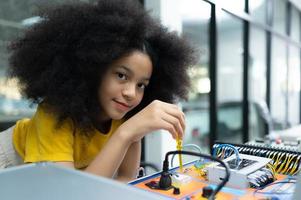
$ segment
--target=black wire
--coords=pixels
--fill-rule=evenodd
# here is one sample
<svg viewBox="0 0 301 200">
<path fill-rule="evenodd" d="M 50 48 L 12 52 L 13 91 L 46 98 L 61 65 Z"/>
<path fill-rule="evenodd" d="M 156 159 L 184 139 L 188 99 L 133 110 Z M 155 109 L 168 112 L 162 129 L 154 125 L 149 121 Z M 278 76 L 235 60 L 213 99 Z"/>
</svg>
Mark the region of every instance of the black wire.
<svg viewBox="0 0 301 200">
<path fill-rule="evenodd" d="M 213 160 L 220 163 L 225 169 L 226 175 L 225 173 L 225 177 L 222 180 L 220 184 L 219 183 L 215 189 L 214 189 L 212 194 L 211 195 L 209 199 L 214 197 L 224 186 L 228 181 L 230 176 L 230 172 L 228 166 L 222 161 L 212 156 L 195 152 L 185 151 L 170 151 L 165 154 L 165 159 L 163 163 L 163 172 L 168 172 L 168 156 L 174 154 L 181 154 L 190 155 L 194 156 L 203 157 L 207 159 Z"/>
</svg>

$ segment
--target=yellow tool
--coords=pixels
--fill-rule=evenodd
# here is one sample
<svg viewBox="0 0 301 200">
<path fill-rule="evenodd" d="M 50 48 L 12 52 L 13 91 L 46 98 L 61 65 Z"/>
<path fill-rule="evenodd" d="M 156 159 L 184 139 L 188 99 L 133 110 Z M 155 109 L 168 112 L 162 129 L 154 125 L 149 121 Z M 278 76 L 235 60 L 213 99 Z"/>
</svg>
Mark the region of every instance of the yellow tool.
<svg viewBox="0 0 301 200">
<path fill-rule="evenodd" d="M 182 140 L 178 138 L 177 139 L 176 141 L 177 145 L 176 147 L 178 151 L 182 151 Z M 183 154 L 178 154 L 179 156 L 179 166 L 181 172 L 183 170 L 182 155 Z"/>
</svg>

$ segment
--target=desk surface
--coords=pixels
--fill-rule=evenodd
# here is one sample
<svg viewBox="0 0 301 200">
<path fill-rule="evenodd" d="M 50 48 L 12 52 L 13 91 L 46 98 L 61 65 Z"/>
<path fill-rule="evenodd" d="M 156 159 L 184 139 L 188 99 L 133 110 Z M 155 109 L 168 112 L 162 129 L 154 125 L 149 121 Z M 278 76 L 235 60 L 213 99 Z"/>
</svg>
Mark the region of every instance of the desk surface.
<svg viewBox="0 0 301 200">
<path fill-rule="evenodd" d="M 209 185 L 216 188 L 216 185 L 208 183 L 205 179 L 200 176 L 193 166 L 194 162 L 187 164 L 184 167 L 182 174 L 188 175 L 192 177 L 190 182 L 179 187 L 181 192 L 179 195 L 174 195 L 172 189 L 166 191 L 160 190 L 149 189 L 145 184 L 151 181 L 159 181 L 160 175 L 159 173 L 150 176 L 144 177 L 130 183 L 132 185 L 143 190 L 146 190 L 152 193 L 156 193 L 168 198 L 180 200 L 200 200 L 202 193 L 202 188 Z M 224 187 L 217 195 L 216 200 L 228 200 L 239 199 L 244 200 L 249 199 L 253 200 L 266 199 L 269 197 L 278 197 L 279 200 L 283 199 L 288 200 L 292 199 L 293 194 L 295 186 L 295 184 L 291 183 L 281 183 L 272 185 L 263 190 L 258 191 L 250 188 L 245 190 L 243 189 L 237 189 L 228 187 Z M 287 181 L 290 177 L 283 175 L 277 175 L 277 182 Z M 175 171 L 179 172 L 178 167 L 170 171 Z"/>
</svg>

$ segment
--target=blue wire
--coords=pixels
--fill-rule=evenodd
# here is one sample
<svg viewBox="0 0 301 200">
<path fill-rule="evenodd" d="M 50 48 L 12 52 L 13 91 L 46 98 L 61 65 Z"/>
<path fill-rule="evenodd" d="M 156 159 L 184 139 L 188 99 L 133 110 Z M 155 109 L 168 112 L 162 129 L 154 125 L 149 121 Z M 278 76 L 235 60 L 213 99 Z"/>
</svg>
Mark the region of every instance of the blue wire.
<svg viewBox="0 0 301 200">
<path fill-rule="evenodd" d="M 213 156 L 217 157 L 216 152 L 217 149 L 219 148 L 228 147 L 235 151 L 237 162 L 236 162 L 237 164 L 237 168 L 239 165 L 240 160 L 239 153 L 239 152 L 235 146 L 228 144 L 216 144 L 216 146 L 213 150 Z"/>
<path fill-rule="evenodd" d="M 183 149 L 185 149 L 187 147 L 192 147 L 198 150 L 200 154 L 201 153 L 202 153 L 201 149 L 198 145 L 192 144 L 183 144 Z M 176 155 L 175 153 L 173 156 L 172 154 L 171 163 L 171 167 L 173 167 L 173 162 L 174 158 Z"/>
</svg>

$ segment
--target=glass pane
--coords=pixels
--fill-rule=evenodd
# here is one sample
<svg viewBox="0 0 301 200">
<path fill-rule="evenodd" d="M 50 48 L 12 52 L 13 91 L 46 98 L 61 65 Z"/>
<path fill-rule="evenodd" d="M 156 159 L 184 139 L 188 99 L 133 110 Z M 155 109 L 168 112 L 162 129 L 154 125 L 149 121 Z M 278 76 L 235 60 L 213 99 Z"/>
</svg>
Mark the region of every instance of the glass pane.
<svg viewBox="0 0 301 200">
<path fill-rule="evenodd" d="M 191 68 L 190 75 L 192 83 L 192 87 L 190 92 L 188 102 L 180 102 L 185 115 L 186 125 L 184 144 L 195 144 L 201 147 L 203 152 L 209 152 L 209 101 L 210 83 L 208 67 L 209 57 L 209 24 L 211 8 L 210 4 L 199 0 L 163 0 L 159 1 L 145 0 L 146 9 L 155 10 L 151 14 L 156 17 L 159 17 L 162 23 L 171 30 L 174 30 L 183 35 L 200 53 L 200 59 L 197 64 Z M 157 13 L 156 9 L 162 12 Z"/>
<path fill-rule="evenodd" d="M 262 114 L 262 106 L 266 105 L 266 80 L 267 82 L 266 73 L 266 38 L 265 31 L 257 28 L 251 25 L 250 30 L 250 46 L 249 69 L 249 96 L 250 102 L 249 100 L 250 105 L 249 122 L 249 140 L 253 140 L 256 138 L 263 137 L 265 133 L 265 118 Z"/>
<path fill-rule="evenodd" d="M 6 73 L 8 65 L 8 57 L 7 46 L 12 39 L 22 34 L 25 27 L 35 22 L 37 18 L 33 15 L 37 10 L 38 7 L 44 4 L 50 5 L 49 4 L 69 2 L 73 1 L 74 2 L 80 0 L 56 0 L 50 1 L 30 0 L 22 1 L 4 0 L 0 2 L 0 131 L 14 124 L 15 120 L 25 117 L 31 116 L 35 109 L 33 108 L 36 106 L 29 107 L 29 102 L 22 97 L 18 90 L 18 86 L 16 80 L 8 79 Z M 97 0 L 89 0 L 93 2 Z"/>
<path fill-rule="evenodd" d="M 33 109 L 29 107 L 29 102 L 23 98 L 19 92 L 16 80 L 8 79 L 7 75 L 8 61 L 8 57 L 7 46 L 11 40 L 21 34 L 22 34 L 23 28 L 19 21 L 12 21 L 22 14 L 17 14 L 12 18 L 13 13 L 10 13 L 6 11 L 3 13 L 0 11 L 1 15 L 6 18 L 0 18 L 0 131 L 4 130 L 14 124 L 16 120 L 25 117 L 32 115 Z M 4 8 L 0 6 L 0 10 Z"/>
<path fill-rule="evenodd" d="M 290 46 L 289 53 L 289 69 L 288 76 L 289 74 L 288 81 L 288 116 L 289 124 L 292 125 L 296 125 L 300 123 L 300 73 L 301 75 L 300 68 L 300 50 L 299 48 L 294 46 Z"/>
<path fill-rule="evenodd" d="M 271 69 L 271 111 L 272 117 L 274 121 L 274 129 L 281 129 L 285 127 L 286 113 L 286 105 L 287 83 L 287 74 L 286 51 L 286 42 L 275 36 L 272 36 L 272 46 Z"/>
<path fill-rule="evenodd" d="M 218 116 L 218 140 L 226 142 L 242 142 L 242 106 L 241 104 L 242 100 L 243 66 L 242 68 L 243 60 L 243 42 L 242 38 L 243 34 L 243 23 L 241 20 L 237 19 L 222 11 L 217 13 L 218 41 L 218 55 L 217 84 Z"/>
<path fill-rule="evenodd" d="M 249 2 L 249 12 L 253 19 L 264 24 L 267 22 L 265 22 L 266 10 L 266 0 L 252 0 L 250 1 Z"/>
<path fill-rule="evenodd" d="M 300 42 L 300 15 L 298 10 L 294 7 L 292 9 L 291 29 L 291 30 L 290 34 L 292 39 L 297 42 Z"/>
<path fill-rule="evenodd" d="M 209 101 L 210 83 L 208 67 L 209 59 L 209 26 L 210 12 L 202 12 L 206 10 L 210 11 L 210 4 L 197 0 L 189 0 L 189 2 L 182 0 L 181 3 L 182 29 L 182 34 L 200 51 L 201 55 L 199 62 L 191 71 L 192 88 L 188 102 L 183 102 L 183 109 L 185 113 L 186 123 L 186 128 L 185 143 L 191 143 L 199 145 L 204 152 L 208 152 L 209 148 Z"/>
<path fill-rule="evenodd" d="M 273 0 L 273 28 L 278 32 L 282 34 L 285 34 L 286 20 L 286 0 Z"/>
</svg>

